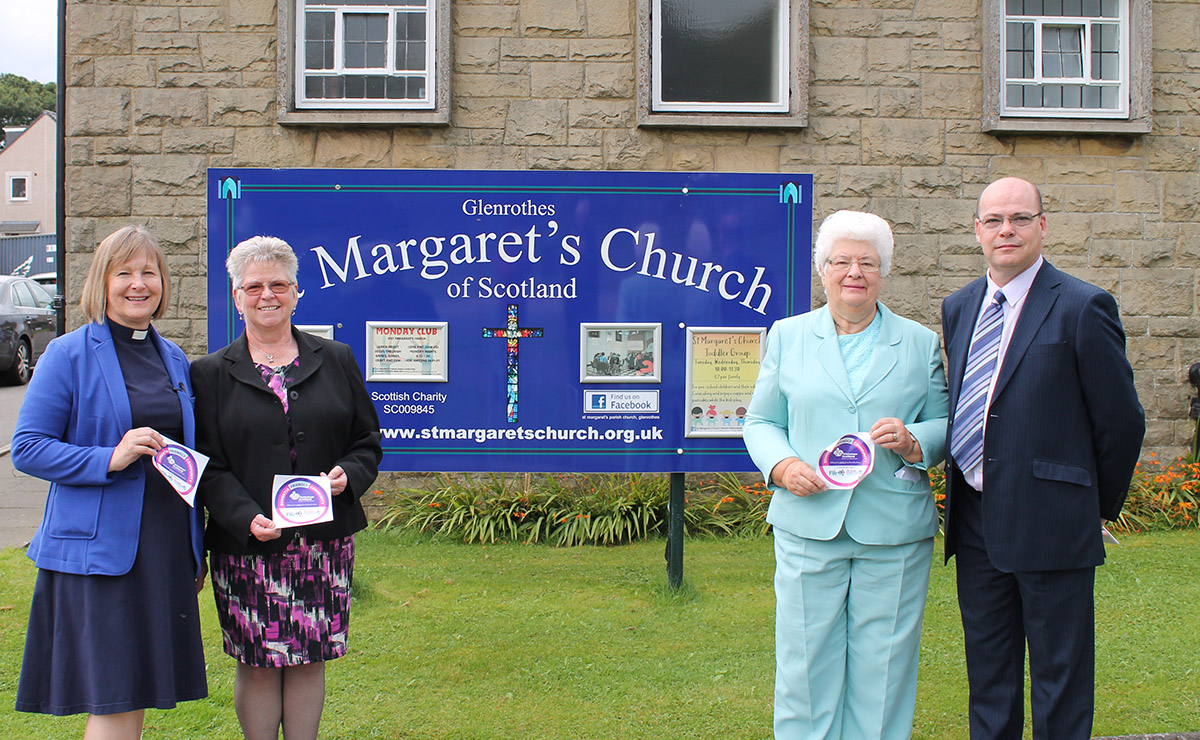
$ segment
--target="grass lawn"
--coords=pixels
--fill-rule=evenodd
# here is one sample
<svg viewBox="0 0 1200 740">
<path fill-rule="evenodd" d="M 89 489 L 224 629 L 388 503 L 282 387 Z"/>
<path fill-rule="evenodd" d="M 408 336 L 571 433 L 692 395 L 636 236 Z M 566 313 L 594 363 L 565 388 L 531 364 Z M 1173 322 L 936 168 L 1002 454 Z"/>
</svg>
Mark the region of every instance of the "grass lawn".
<svg viewBox="0 0 1200 740">
<path fill-rule="evenodd" d="M 403 534 L 367 532 L 359 536 L 350 655 L 330 664 L 322 738 L 356 740 L 363 738 L 495 740 L 759 739 L 770 738 L 773 665 L 772 543 L 770 539 L 690 539 L 685 546 L 685 586 L 678 594 L 666 591 L 662 540 L 612 548 L 551 549 L 543 546 L 464 546 Z M 1097 573 L 1098 659 L 1096 736 L 1200 730 L 1200 533 L 1162 533 L 1128 537 Z M 925 624 L 914 738 L 958 740 L 966 736 L 966 684 L 952 570 L 935 562 Z M 0 552 L 0 738 L 81 738 L 83 717 L 57 718 L 19 714 L 12 709 L 35 570 L 21 551 Z M 201 598 L 211 697 L 171 711 L 148 711 L 145 738 L 240 739 L 232 704 L 233 661 L 224 655 L 208 586 Z"/>
</svg>

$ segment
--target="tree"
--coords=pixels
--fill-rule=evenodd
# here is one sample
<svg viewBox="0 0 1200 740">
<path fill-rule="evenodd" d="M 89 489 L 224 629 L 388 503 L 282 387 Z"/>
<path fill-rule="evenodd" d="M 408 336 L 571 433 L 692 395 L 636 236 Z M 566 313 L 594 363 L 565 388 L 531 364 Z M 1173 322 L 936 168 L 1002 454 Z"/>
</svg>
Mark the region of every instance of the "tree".
<svg viewBox="0 0 1200 740">
<path fill-rule="evenodd" d="M 56 107 L 56 83 L 41 83 L 29 80 L 16 74 L 6 73 L 0 75 L 0 126 L 28 126 L 45 110 L 54 111 Z"/>
</svg>

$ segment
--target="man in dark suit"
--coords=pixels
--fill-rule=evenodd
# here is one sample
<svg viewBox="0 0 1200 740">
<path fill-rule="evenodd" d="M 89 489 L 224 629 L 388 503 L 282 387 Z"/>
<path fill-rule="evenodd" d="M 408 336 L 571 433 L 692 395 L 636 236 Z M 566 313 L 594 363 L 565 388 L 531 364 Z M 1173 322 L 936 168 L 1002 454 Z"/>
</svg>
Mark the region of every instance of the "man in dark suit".
<svg viewBox="0 0 1200 740">
<path fill-rule="evenodd" d="M 969 716 L 971 740 L 1020 740 L 1023 728 L 1025 647 L 1028 643 L 1034 740 L 1083 740 L 1091 736 L 1094 700 L 1094 576 L 1105 555 L 1101 537 L 1102 519 L 1115 520 L 1123 505 L 1144 434 L 1144 414 L 1137 398 L 1116 302 L 1107 292 L 1055 269 L 1041 254 L 1047 227 L 1039 190 L 1030 182 L 1006 177 L 989 185 L 980 196 L 974 232 L 988 262 L 988 272 L 943 302 L 943 335 L 947 353 L 951 421 L 947 436 L 946 559 L 955 556 L 970 689 Z"/>
</svg>

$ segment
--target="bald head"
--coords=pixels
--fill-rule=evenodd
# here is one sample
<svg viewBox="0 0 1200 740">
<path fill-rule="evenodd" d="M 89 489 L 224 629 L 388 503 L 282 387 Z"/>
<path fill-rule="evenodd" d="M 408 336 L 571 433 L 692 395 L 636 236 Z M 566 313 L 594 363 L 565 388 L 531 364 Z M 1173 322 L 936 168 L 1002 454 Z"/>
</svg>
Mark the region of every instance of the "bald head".
<svg viewBox="0 0 1200 740">
<path fill-rule="evenodd" d="M 1036 203 L 1036 213 L 1044 211 L 1042 196 L 1039 189 L 1032 183 L 1021 178 L 1013 177 L 1006 177 L 997 180 L 987 186 L 982 192 L 977 203 L 977 217 L 983 213 L 985 197 L 997 190 L 1002 190 L 1008 192 L 1027 190 Z"/>
</svg>

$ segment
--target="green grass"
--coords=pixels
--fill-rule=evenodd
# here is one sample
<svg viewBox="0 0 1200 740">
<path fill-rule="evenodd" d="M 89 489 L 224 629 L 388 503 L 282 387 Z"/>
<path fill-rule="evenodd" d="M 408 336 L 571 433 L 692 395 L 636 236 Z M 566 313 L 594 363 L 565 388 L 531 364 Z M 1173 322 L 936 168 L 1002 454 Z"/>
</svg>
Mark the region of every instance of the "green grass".
<svg viewBox="0 0 1200 740">
<path fill-rule="evenodd" d="M 330 664 L 322 739 L 364 738 L 493 740 L 762 739 L 770 736 L 773 671 L 772 543 L 770 539 L 689 539 L 685 548 L 685 585 L 678 593 L 666 590 L 662 539 L 618 547 L 561 549 L 522 545 L 467 546 L 401 533 L 369 531 L 360 535 L 349 655 Z M 1097 575 L 1098 635 L 1097 736 L 1200 730 L 1200 650 L 1200 537 L 1193 533 L 1158 533 L 1128 537 Z M 965 738 L 966 684 L 952 570 L 935 563 L 924 631 L 915 738 Z M 81 737 L 82 718 L 53 718 L 15 713 L 12 706 L 35 570 L 18 550 L 0 551 L 0 694 L 0 738 Z M 231 703 L 233 661 L 223 654 L 209 589 L 201 598 L 211 697 L 169 712 L 148 711 L 145 738 L 240 738 Z"/>
</svg>

